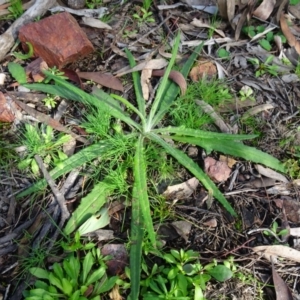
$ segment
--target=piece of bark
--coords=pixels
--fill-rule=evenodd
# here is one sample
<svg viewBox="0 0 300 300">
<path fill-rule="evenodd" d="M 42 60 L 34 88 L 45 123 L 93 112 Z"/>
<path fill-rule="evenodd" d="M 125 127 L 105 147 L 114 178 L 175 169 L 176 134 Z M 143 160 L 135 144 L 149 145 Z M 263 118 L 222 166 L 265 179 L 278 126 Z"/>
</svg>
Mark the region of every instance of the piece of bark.
<svg viewBox="0 0 300 300">
<path fill-rule="evenodd" d="M 89 54 L 94 51 L 93 46 L 75 19 L 68 12 L 64 12 L 46 18 L 38 22 L 28 24 L 20 28 L 19 34 L 19 38 L 25 48 L 25 43 L 28 42 L 33 46 L 35 55 L 40 57 L 51 67 L 56 66 L 61 68 L 67 64 L 75 61 Z"/>
</svg>

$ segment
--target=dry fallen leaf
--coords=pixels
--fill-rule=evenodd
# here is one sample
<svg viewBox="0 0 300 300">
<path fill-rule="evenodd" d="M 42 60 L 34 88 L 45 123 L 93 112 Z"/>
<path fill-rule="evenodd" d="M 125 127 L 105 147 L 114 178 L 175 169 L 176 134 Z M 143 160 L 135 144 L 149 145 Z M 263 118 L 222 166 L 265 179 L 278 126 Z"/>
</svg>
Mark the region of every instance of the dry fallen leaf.
<svg viewBox="0 0 300 300">
<path fill-rule="evenodd" d="M 186 91 L 187 87 L 187 85 L 186 81 L 184 77 L 179 71 L 171 70 L 170 74 L 169 75 L 169 79 L 173 81 L 179 86 L 181 91 L 181 95 L 184 95 Z M 166 70 L 153 70 L 152 72 L 152 76 L 157 77 L 161 77 L 164 75 L 165 71 Z"/>
<path fill-rule="evenodd" d="M 273 10 L 276 3 L 276 0 L 264 0 L 259 6 L 253 13 L 253 15 L 262 20 L 266 20 L 271 14 Z"/>
<path fill-rule="evenodd" d="M 262 255 L 267 259 L 272 262 L 271 257 L 277 258 L 278 257 L 285 258 L 293 261 L 300 262 L 300 251 L 294 249 L 287 246 L 279 245 L 273 245 L 269 246 L 258 246 L 253 248 L 252 250 L 260 255 Z"/>
<path fill-rule="evenodd" d="M 175 229 L 180 236 L 187 242 L 188 241 L 188 237 L 190 233 L 192 225 L 190 222 L 184 221 L 174 221 L 176 222 L 172 222 L 171 224 Z"/>
<path fill-rule="evenodd" d="M 189 197 L 196 189 L 199 183 L 199 180 L 194 177 L 190 179 L 183 183 L 171 186 L 168 186 L 167 190 L 163 193 L 163 197 L 164 196 L 168 199 L 177 199 L 177 200 L 181 199 L 185 199 Z"/>
<path fill-rule="evenodd" d="M 276 299 L 279 300 L 293 300 L 293 297 L 290 290 L 288 286 L 284 281 L 278 274 L 275 269 L 273 261 L 272 262 L 272 274 L 274 286 L 276 294 Z"/>
<path fill-rule="evenodd" d="M 276 180 L 281 181 L 287 183 L 289 182 L 286 177 L 279 173 L 269 168 L 263 167 L 262 165 L 256 164 L 255 167 L 259 174 L 260 174 L 266 177 L 275 179 Z"/>
<path fill-rule="evenodd" d="M 227 164 L 229 168 L 232 168 L 237 162 L 237 161 L 230 157 L 224 156 L 226 155 L 220 155 L 219 160 L 219 161 L 223 162 Z"/>
<path fill-rule="evenodd" d="M 292 48 L 293 46 L 299 55 L 300 53 L 300 43 L 292 33 L 287 23 L 287 20 L 284 14 L 282 13 L 280 17 L 280 23 L 281 29 L 288 42 L 288 43 Z"/>
<path fill-rule="evenodd" d="M 108 73 L 92 72 L 79 72 L 77 73 L 80 78 L 85 78 L 83 79 L 91 80 L 102 85 L 103 86 L 116 90 L 123 92 L 124 89 L 122 83 L 119 79 L 112 75 Z"/>
</svg>

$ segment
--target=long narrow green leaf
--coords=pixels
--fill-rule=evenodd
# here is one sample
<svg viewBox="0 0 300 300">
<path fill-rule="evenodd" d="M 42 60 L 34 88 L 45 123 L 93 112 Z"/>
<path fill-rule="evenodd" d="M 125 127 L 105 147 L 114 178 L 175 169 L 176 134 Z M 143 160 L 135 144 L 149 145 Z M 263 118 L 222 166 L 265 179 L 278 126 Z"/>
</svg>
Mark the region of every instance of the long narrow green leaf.
<svg viewBox="0 0 300 300">
<path fill-rule="evenodd" d="M 155 246 L 156 242 L 156 235 L 154 229 L 152 220 L 151 215 L 149 200 L 147 190 L 147 183 L 146 162 L 144 152 L 143 140 L 144 138 L 140 136 L 136 144 L 136 149 L 134 163 L 134 185 L 136 186 L 135 193 L 133 201 L 140 201 L 140 205 L 144 222 L 145 224 L 145 228 L 148 234 L 148 236 L 153 246 Z"/>
<path fill-rule="evenodd" d="M 221 203 L 228 212 L 234 216 L 237 216 L 234 210 L 230 204 L 219 190 L 211 180 L 195 162 L 189 157 L 186 154 L 167 143 L 159 136 L 153 133 L 150 133 L 146 135 L 152 140 L 160 145 L 181 164 L 187 169 L 198 179 L 199 179 L 206 189 L 210 192 L 212 192 L 213 196 Z"/>
<path fill-rule="evenodd" d="M 139 72 L 132 72 L 132 76 L 134 85 L 135 92 L 137 104 L 138 104 L 138 108 L 140 112 L 143 115 L 144 119 L 146 115 L 145 104 L 145 100 L 143 97 L 142 89 L 141 85 L 141 81 Z M 132 68 L 136 66 L 136 63 L 132 54 L 128 49 L 125 49 L 125 52 L 129 61 L 130 67 Z"/>
<path fill-rule="evenodd" d="M 103 107 L 103 104 L 107 106 L 109 111 L 113 117 L 121 120 L 137 129 L 140 129 L 140 126 L 135 122 L 117 105 L 116 104 L 116 100 L 114 99 L 104 92 L 101 93 L 101 98 L 98 99 L 97 97 L 90 95 L 66 81 L 46 72 L 47 75 L 55 80 L 57 84 L 53 85 L 43 84 L 39 83 L 29 84 L 24 84 L 25 87 L 39 91 L 53 94 L 58 95 L 64 98 L 80 102 L 86 104 L 88 103 L 97 107 Z"/>
<path fill-rule="evenodd" d="M 169 84 L 162 98 L 163 100 L 159 108 L 159 110 L 155 116 L 153 120 L 153 124 L 152 128 L 153 128 L 162 120 L 164 116 L 169 110 L 171 106 L 176 99 L 179 93 L 180 89 L 177 84 L 174 83 L 169 81 Z M 182 75 L 186 78 L 197 57 L 200 53 L 203 47 L 204 43 L 203 41 L 202 43 L 197 46 L 181 70 Z"/>
<path fill-rule="evenodd" d="M 143 152 L 143 140 L 141 136 L 136 145 L 136 152 L 134 162 L 134 183 L 133 190 L 132 209 L 131 232 L 130 262 L 130 270 L 131 288 L 131 292 L 128 299 L 133 300 L 139 300 L 140 283 L 141 269 L 142 245 L 144 234 L 144 230 L 145 224 L 142 207 L 146 201 L 148 206 L 149 206 L 147 191 L 145 187 L 145 183 L 146 169 Z M 151 222 L 152 225 L 152 219 Z"/>
<path fill-rule="evenodd" d="M 246 140 L 255 138 L 258 135 L 244 135 L 234 134 L 220 133 L 207 131 L 191 129 L 182 127 L 173 127 L 168 127 L 160 128 L 152 130 L 152 132 L 157 133 L 163 134 L 164 133 L 174 133 L 180 136 L 187 136 L 204 139 L 211 139 L 228 140 L 232 140 L 236 141 L 241 140 Z"/>
<path fill-rule="evenodd" d="M 175 42 L 173 47 L 172 56 L 164 75 L 157 91 L 156 96 L 151 108 L 147 122 L 146 129 L 147 133 L 152 127 L 153 129 L 153 118 L 154 118 L 157 111 L 161 104 L 164 100 L 163 96 L 168 86 L 168 78 L 170 73 L 173 66 L 174 65 L 178 50 L 180 41 L 180 33 L 178 33 L 177 38 L 176 36 Z"/>
<path fill-rule="evenodd" d="M 112 150 L 112 146 L 110 141 L 101 141 L 100 143 L 89 146 L 73 155 L 64 161 L 60 163 L 52 170 L 49 173 L 52 179 L 55 179 L 83 165 L 83 164 L 103 155 L 110 152 Z M 44 188 L 48 185 L 45 179 L 39 181 L 27 189 L 18 194 L 17 198 L 23 197 Z"/>
<path fill-rule="evenodd" d="M 230 141 L 226 141 L 218 139 L 210 138 L 212 139 L 201 139 L 192 137 L 172 136 L 168 136 L 168 138 L 182 142 L 196 145 L 200 146 L 210 152 L 213 150 L 217 151 L 237 157 L 239 157 L 258 163 L 263 164 L 269 167 L 281 172 L 285 172 L 285 167 L 281 164 L 279 160 L 272 156 L 253 147 L 247 146 L 239 142 Z"/>
</svg>

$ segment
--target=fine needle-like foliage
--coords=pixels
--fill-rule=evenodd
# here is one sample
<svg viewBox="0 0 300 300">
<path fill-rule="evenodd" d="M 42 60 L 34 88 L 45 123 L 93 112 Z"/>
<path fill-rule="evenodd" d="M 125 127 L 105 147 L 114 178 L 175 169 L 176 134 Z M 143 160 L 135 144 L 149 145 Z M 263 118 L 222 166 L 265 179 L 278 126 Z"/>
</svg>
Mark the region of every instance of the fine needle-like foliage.
<svg viewBox="0 0 300 300">
<path fill-rule="evenodd" d="M 124 154 L 129 152 L 126 149 L 126 142 L 130 148 L 135 144 L 135 152 L 132 164 L 128 166 L 128 172 L 133 170 L 132 203 L 132 215 L 130 245 L 131 291 L 129 299 L 137 300 L 139 296 L 142 246 L 142 242 L 146 235 L 154 247 L 156 246 L 156 235 L 153 225 L 147 189 L 147 157 L 145 153 L 151 143 L 158 145 L 174 158 L 195 177 L 199 179 L 205 187 L 224 207 L 231 215 L 236 216 L 234 209 L 212 181 L 197 164 L 182 151 L 176 147 L 176 142 L 195 144 L 201 146 L 209 152 L 214 150 L 260 163 L 279 171 L 284 172 L 284 167 L 277 159 L 254 148 L 243 145 L 242 140 L 253 138 L 255 135 L 233 135 L 208 132 L 186 128 L 174 127 L 159 128 L 158 126 L 161 122 L 178 96 L 179 92 L 179 87 L 168 79 L 171 70 L 174 64 L 180 41 L 180 34 L 175 41 L 171 59 L 163 77 L 149 113 L 146 110 L 141 88 L 140 77 L 138 71 L 132 74 L 136 98 L 136 106 L 123 97 L 113 97 L 101 90 L 97 90 L 94 94 L 88 94 L 65 80 L 47 72 L 44 73 L 55 82 L 51 85 L 42 83 L 30 84 L 24 83 L 24 75 L 18 66 L 10 64 L 9 68 L 13 76 L 27 88 L 61 96 L 68 99 L 97 107 L 105 107 L 106 111 L 110 113 L 113 118 L 124 123 L 131 129 L 131 133 L 123 134 L 123 144 Z M 114 154 L 119 149 L 117 137 L 112 144 L 113 137 L 86 147 L 55 167 L 50 174 L 54 179 L 98 157 L 103 161 Z M 181 72 L 185 78 L 202 48 L 202 44 L 196 48 L 183 67 Z M 77 212 L 81 220 L 71 220 L 72 224 L 68 223 L 66 228 L 68 233 L 74 230 L 75 226 L 80 226 L 82 221 L 88 218 L 81 212 Z M 19 196 L 24 196 L 46 186 L 46 181 L 40 181 L 28 189 L 22 192 Z M 131 67 L 135 65 L 134 58 L 130 52 L 126 51 Z M 134 119 L 129 115 L 133 112 L 139 117 Z M 128 109 L 126 110 L 121 109 L 120 102 Z M 113 188 L 108 188 L 109 194 L 113 193 Z M 171 138 L 175 144 L 168 143 Z"/>
</svg>

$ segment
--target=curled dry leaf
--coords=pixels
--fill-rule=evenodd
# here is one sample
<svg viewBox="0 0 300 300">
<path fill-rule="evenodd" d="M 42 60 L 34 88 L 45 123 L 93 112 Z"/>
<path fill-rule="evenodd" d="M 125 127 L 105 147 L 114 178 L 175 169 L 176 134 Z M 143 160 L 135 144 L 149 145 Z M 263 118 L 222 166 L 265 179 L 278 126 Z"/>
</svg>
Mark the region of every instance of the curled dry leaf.
<svg viewBox="0 0 300 300">
<path fill-rule="evenodd" d="M 203 222 L 203 226 L 204 225 L 208 227 L 213 227 L 213 228 L 217 227 L 218 224 L 216 219 L 214 218 L 210 219 L 206 220 L 208 221 Z"/>
<path fill-rule="evenodd" d="M 276 3 L 276 0 L 264 0 L 259 6 L 253 13 L 253 15 L 262 20 L 266 20 L 271 14 L 273 10 Z"/>
<path fill-rule="evenodd" d="M 300 262 L 300 251 L 291 248 L 287 246 L 279 245 L 273 245 L 269 246 L 258 246 L 253 248 L 252 250 L 258 254 L 263 256 L 270 261 L 272 262 L 271 257 L 277 258 L 275 257 L 280 257 L 288 259 L 293 261 Z"/>
<path fill-rule="evenodd" d="M 180 236 L 187 242 L 188 242 L 188 237 L 190 233 L 192 225 L 190 222 L 184 221 L 174 221 L 176 222 L 172 222 L 171 224 Z"/>
<path fill-rule="evenodd" d="M 169 79 L 170 79 L 176 83 L 180 88 L 181 92 L 181 95 L 184 95 L 186 91 L 187 87 L 187 85 L 186 81 L 184 77 L 179 71 L 171 70 L 170 74 L 169 75 Z M 152 72 L 152 76 L 162 77 L 164 75 L 165 71 L 166 70 L 153 70 Z"/>
<path fill-rule="evenodd" d="M 141 79 L 140 77 L 141 82 L 142 92 L 143 93 L 143 97 L 146 101 L 149 100 L 150 89 L 149 89 L 151 74 L 152 76 L 152 70 L 150 69 L 143 69 L 141 73 Z"/>
<path fill-rule="evenodd" d="M 300 43 L 292 33 L 287 23 L 287 20 L 284 14 L 282 13 L 280 17 L 280 23 L 281 29 L 288 42 L 291 47 L 294 47 L 298 54 L 300 54 Z"/>
<path fill-rule="evenodd" d="M 123 75 L 137 71 L 141 71 L 145 69 L 161 69 L 167 66 L 168 65 L 168 61 L 167 60 L 163 58 L 158 58 L 160 59 L 153 59 L 148 61 L 144 61 L 132 68 L 126 67 L 122 69 L 115 73 L 117 77 L 123 76 Z"/>
<path fill-rule="evenodd" d="M 163 193 L 163 197 L 164 196 L 168 199 L 177 199 L 177 200 L 181 199 L 185 199 L 189 197 L 196 189 L 199 183 L 199 180 L 194 177 L 190 179 L 183 183 L 171 186 L 168 186 L 167 190 Z"/>
<path fill-rule="evenodd" d="M 83 79 L 91 80 L 102 85 L 103 86 L 116 90 L 123 92 L 124 89 L 122 83 L 119 79 L 112 75 L 108 73 L 92 72 L 79 72 L 77 73 L 80 78 L 85 78 Z"/>
</svg>

